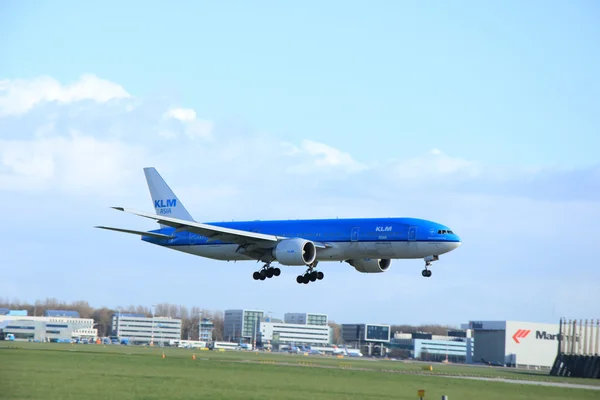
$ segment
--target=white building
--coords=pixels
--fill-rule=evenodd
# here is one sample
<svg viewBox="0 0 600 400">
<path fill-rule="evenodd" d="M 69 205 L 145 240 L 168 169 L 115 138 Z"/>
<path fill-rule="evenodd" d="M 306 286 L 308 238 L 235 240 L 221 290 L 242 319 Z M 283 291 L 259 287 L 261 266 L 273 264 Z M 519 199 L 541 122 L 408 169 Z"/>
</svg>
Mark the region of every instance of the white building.
<svg viewBox="0 0 600 400">
<path fill-rule="evenodd" d="M 471 321 L 462 327 L 473 329 L 475 346 L 474 345 L 474 362 L 488 362 L 512 366 L 552 367 L 558 351 L 559 324 L 511 321 Z"/>
<path fill-rule="evenodd" d="M 119 340 L 128 339 L 131 344 L 159 344 L 163 345 L 173 340 L 181 340 L 181 320 L 167 317 L 147 317 L 142 314 L 131 314 L 122 313 L 113 315 L 112 326 L 112 336 L 117 336 Z"/>
<path fill-rule="evenodd" d="M 0 315 L 0 323 L 6 333 L 15 333 L 18 338 L 26 340 L 39 340 L 66 339 L 66 335 L 70 338 L 80 338 L 93 339 L 97 338 L 98 333 L 96 328 L 94 328 L 94 320 L 90 318 L 85 318 L 38 316 L 8 315 Z"/>
<path fill-rule="evenodd" d="M 323 314 L 307 313 L 286 313 L 284 316 L 284 322 L 291 324 L 317 325 L 326 326 L 328 321 L 327 315 Z"/>
<path fill-rule="evenodd" d="M 304 345 L 312 345 L 321 346 L 331 344 L 331 330 L 329 326 L 317 325 L 295 324 L 264 322 L 260 322 L 259 336 L 263 345 L 268 342 L 277 345 L 285 344 Z"/>
</svg>

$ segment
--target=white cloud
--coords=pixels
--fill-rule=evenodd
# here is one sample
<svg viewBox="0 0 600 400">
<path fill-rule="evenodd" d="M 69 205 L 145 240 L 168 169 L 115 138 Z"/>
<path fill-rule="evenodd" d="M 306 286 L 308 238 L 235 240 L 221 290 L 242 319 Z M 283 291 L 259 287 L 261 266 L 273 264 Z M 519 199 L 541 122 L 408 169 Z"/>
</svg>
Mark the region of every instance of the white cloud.
<svg viewBox="0 0 600 400">
<path fill-rule="evenodd" d="M 129 93 L 121 86 L 112 82 L 102 79 L 90 74 L 85 74 L 77 81 L 69 85 L 63 85 L 51 77 L 42 77 L 29 80 L 18 79 L 14 80 L 0 80 L 0 116 L 15 115 L 22 115 L 38 104 L 44 102 L 50 102 L 69 103 L 84 100 L 92 100 L 100 103 L 115 99 L 131 97 Z"/>
<path fill-rule="evenodd" d="M 163 114 L 163 118 L 168 120 L 173 119 L 178 121 L 184 125 L 184 133 L 190 140 L 201 139 L 212 139 L 214 124 L 212 121 L 197 119 L 197 114 L 193 109 L 183 108 L 171 108 Z M 170 139 L 175 138 L 177 135 L 171 132 L 165 131 L 161 131 L 160 136 Z"/>
<path fill-rule="evenodd" d="M 300 147 L 290 144 L 286 144 L 282 145 L 282 151 L 287 155 L 292 156 L 298 159 L 298 163 L 290 165 L 286 170 L 287 172 L 298 173 L 313 173 L 317 172 L 322 173 L 334 170 L 338 173 L 353 173 L 362 171 L 368 169 L 368 166 L 354 160 L 351 155 L 329 145 L 311 140 L 303 140 Z M 306 163 L 307 159 L 311 162 Z"/>
<path fill-rule="evenodd" d="M 176 119 L 182 122 L 188 122 L 192 121 L 196 119 L 196 112 L 192 109 L 176 108 L 172 108 L 166 112 L 165 111 L 164 118 L 171 118 Z"/>
<path fill-rule="evenodd" d="M 481 172 L 482 167 L 475 162 L 448 156 L 438 149 L 434 149 L 428 154 L 414 157 L 414 158 L 396 161 L 393 170 L 393 179 L 410 180 L 418 180 L 429 179 L 427 180 L 446 179 L 471 179 L 477 177 Z"/>
<path fill-rule="evenodd" d="M 71 131 L 64 135 L 23 140 L 0 140 L 0 191 L 44 190 L 49 192 L 66 191 L 72 194 L 105 193 L 113 189 L 125 190 L 132 167 L 138 167 L 142 165 L 144 150 L 139 147 L 128 145 L 122 142 L 101 140 L 76 131 Z"/>
</svg>

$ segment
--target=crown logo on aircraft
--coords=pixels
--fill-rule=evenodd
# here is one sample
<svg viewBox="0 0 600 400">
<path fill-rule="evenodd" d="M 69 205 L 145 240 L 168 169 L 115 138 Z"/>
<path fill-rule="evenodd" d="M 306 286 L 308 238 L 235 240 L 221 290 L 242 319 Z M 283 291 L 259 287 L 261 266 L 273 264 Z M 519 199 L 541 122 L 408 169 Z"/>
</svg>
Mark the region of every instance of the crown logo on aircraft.
<svg viewBox="0 0 600 400">
<path fill-rule="evenodd" d="M 532 330 L 527 330 L 519 329 L 512 337 L 514 341 L 518 344 L 520 344 L 519 340 L 517 339 L 523 339 L 527 337 L 531 331 Z"/>
</svg>

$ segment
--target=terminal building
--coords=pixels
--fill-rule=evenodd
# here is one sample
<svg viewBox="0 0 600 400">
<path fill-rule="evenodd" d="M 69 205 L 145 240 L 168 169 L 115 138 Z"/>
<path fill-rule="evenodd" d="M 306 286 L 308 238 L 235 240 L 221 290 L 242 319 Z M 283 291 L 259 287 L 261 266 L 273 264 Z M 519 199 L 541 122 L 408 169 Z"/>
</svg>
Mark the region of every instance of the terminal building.
<svg viewBox="0 0 600 400">
<path fill-rule="evenodd" d="M 276 349 L 283 345 L 290 345 L 299 346 L 303 345 L 312 346 L 326 346 L 331 344 L 332 330 L 328 325 L 319 325 L 297 324 L 286 323 L 264 322 L 260 322 L 259 327 L 258 345 L 263 346 L 270 344 Z"/>
<path fill-rule="evenodd" d="M 472 329 L 475 344 L 474 349 L 473 361 L 491 364 L 518 367 L 524 366 L 531 367 L 551 368 L 557 356 L 558 346 L 559 324 L 511 321 L 471 321 L 467 324 L 463 324 L 464 328 Z"/>
<path fill-rule="evenodd" d="M 368 355 L 372 355 L 375 348 L 380 355 L 385 355 L 385 345 L 390 343 L 391 335 L 391 325 L 373 324 L 341 324 L 341 330 L 342 340 L 349 345 Z"/>
<path fill-rule="evenodd" d="M 68 311 L 60 312 L 45 312 L 43 316 L 28 316 L 26 312 L 20 312 L 23 310 L 15 310 L 18 312 L 6 312 L 0 316 L 0 338 L 5 339 L 9 337 L 14 338 L 14 340 L 62 342 L 69 342 L 76 339 L 96 340 L 98 332 L 94 327 L 94 320 L 90 318 L 80 318 L 78 313 L 74 314 Z"/>
<path fill-rule="evenodd" d="M 259 323 L 264 319 L 264 312 L 259 310 L 237 309 L 239 310 L 226 310 L 224 313 L 224 329 L 223 333 L 224 339 L 230 342 L 244 342 L 249 343 L 255 340 L 259 330 Z"/>
<path fill-rule="evenodd" d="M 307 313 L 286 313 L 284 316 L 284 322 L 291 324 L 316 325 L 327 326 L 328 322 L 327 315 L 323 314 Z"/>
<path fill-rule="evenodd" d="M 359 345 L 370 343 L 368 342 L 385 343 L 390 342 L 391 334 L 391 325 L 371 324 L 342 324 L 341 327 L 343 341 L 348 344 L 354 344 Z"/>
<path fill-rule="evenodd" d="M 446 361 L 454 363 L 472 363 L 474 352 L 474 342 L 471 330 L 463 331 L 449 331 L 446 336 L 434 335 L 430 333 L 419 332 L 415 333 L 395 333 L 388 346 L 392 350 L 396 349 L 405 350 L 406 356 L 425 361 Z"/>
<path fill-rule="evenodd" d="M 182 329 L 181 320 L 167 317 L 147 317 L 143 314 L 118 313 L 113 315 L 112 324 L 112 336 L 118 338 L 120 342 L 126 341 L 132 344 L 145 344 L 156 345 L 154 344 L 164 345 L 176 340 L 181 340 L 181 331 Z"/>
</svg>

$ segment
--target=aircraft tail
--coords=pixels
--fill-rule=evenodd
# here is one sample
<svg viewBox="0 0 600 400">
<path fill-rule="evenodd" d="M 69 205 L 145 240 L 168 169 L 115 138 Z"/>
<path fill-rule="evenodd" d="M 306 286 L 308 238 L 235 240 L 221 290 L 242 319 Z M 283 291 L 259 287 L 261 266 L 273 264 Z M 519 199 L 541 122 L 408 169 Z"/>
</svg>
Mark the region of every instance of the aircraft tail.
<svg viewBox="0 0 600 400">
<path fill-rule="evenodd" d="M 144 172 L 151 196 L 155 210 L 157 215 L 162 215 L 189 221 L 194 221 L 192 217 L 158 172 L 154 167 L 144 168 Z M 165 227 L 162 223 L 160 227 Z"/>
</svg>

